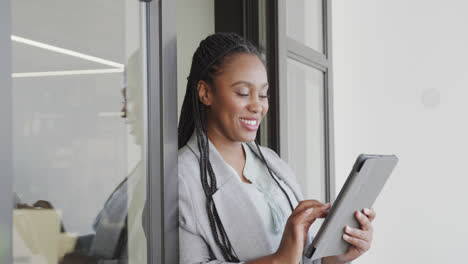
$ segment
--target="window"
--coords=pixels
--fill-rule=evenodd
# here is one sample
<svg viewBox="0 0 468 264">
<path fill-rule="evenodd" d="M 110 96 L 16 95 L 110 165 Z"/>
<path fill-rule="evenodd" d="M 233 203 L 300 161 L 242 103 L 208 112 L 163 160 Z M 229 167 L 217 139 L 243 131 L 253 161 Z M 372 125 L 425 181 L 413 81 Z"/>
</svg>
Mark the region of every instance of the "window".
<svg viewBox="0 0 468 264">
<path fill-rule="evenodd" d="M 146 110 L 143 97 L 147 88 L 146 69 L 144 62 L 146 33 L 142 22 L 147 9 L 137 1 L 129 3 L 122 1 L 99 1 L 61 2 L 47 0 L 38 2 L 12 1 L 12 110 L 13 188 L 16 208 L 13 212 L 13 263 L 56 263 L 63 258 L 78 258 L 67 253 L 80 254 L 83 259 L 89 256 L 104 260 L 121 260 L 136 264 L 147 264 L 147 243 L 143 228 L 143 211 L 146 199 L 146 178 L 147 174 L 145 124 Z"/>
<path fill-rule="evenodd" d="M 306 199 L 318 199 L 324 201 L 329 201 L 334 198 L 333 181 L 333 143 L 331 73 L 330 10 L 330 1 L 326 0 L 307 1 L 303 0 L 278 0 L 278 52 L 279 86 L 280 155 L 293 167 Z"/>
</svg>

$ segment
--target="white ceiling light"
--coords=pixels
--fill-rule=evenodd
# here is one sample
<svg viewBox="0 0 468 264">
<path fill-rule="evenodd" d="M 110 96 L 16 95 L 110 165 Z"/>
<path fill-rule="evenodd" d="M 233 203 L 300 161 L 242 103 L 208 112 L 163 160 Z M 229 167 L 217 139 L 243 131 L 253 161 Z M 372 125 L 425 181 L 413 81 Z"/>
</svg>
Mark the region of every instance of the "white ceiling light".
<svg viewBox="0 0 468 264">
<path fill-rule="evenodd" d="M 94 74 L 115 73 L 120 73 L 124 71 L 125 70 L 121 68 L 117 68 L 115 69 L 103 69 L 83 70 L 61 71 L 38 72 L 12 73 L 12 77 L 15 78 L 40 77 L 53 76 L 79 75 L 90 74 Z"/>
<path fill-rule="evenodd" d="M 13 35 L 11 35 L 11 40 L 17 42 L 51 51 L 74 57 L 105 65 L 107 66 L 116 67 L 111 69 L 100 69 L 82 70 L 60 71 L 34 72 L 16 73 L 12 73 L 12 77 L 15 78 L 39 77 L 50 76 L 61 76 L 72 75 L 93 74 L 116 73 L 123 72 L 125 65 L 119 63 L 78 52 L 54 46 L 36 41 L 28 39 Z"/>
<path fill-rule="evenodd" d="M 120 68 L 124 68 L 124 65 L 122 64 L 96 57 L 77 52 L 70 50 L 54 46 L 39 42 L 24 38 L 13 35 L 11 35 L 11 40 L 14 41 L 25 44 L 44 49 L 71 56 L 98 63 L 113 67 Z"/>
</svg>

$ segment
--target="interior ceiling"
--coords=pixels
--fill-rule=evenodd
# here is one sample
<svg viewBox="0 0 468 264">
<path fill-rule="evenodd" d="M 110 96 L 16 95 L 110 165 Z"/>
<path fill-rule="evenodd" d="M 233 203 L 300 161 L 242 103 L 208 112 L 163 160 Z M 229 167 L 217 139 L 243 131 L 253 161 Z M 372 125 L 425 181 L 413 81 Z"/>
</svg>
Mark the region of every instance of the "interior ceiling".
<svg viewBox="0 0 468 264">
<path fill-rule="evenodd" d="M 78 1 L 62 0 L 14 0 L 12 4 L 12 34 L 24 38 L 65 49 L 119 63 L 124 64 L 125 52 L 125 1 L 99 0 L 82 0 Z M 96 69 L 112 67 L 63 54 L 12 41 L 13 67 L 13 72 L 33 72 Z"/>
</svg>

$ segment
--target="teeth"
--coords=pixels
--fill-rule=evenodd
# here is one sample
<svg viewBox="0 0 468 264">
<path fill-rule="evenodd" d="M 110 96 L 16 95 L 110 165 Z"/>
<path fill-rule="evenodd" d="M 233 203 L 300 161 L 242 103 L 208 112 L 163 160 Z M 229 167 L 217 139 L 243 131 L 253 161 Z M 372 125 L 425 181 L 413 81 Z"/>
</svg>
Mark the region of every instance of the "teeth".
<svg viewBox="0 0 468 264">
<path fill-rule="evenodd" d="M 257 123 L 257 121 L 255 120 L 250 120 L 240 119 L 241 121 L 249 125 L 255 126 Z"/>
</svg>

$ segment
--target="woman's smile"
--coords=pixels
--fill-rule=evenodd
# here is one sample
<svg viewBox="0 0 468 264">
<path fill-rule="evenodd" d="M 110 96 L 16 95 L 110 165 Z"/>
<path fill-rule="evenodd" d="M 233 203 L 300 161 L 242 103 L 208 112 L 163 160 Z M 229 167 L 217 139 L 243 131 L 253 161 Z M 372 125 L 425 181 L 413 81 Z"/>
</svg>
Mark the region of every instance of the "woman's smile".
<svg viewBox="0 0 468 264">
<path fill-rule="evenodd" d="M 258 128 L 260 123 L 258 119 L 244 118 L 239 118 L 241 122 L 242 126 L 251 131 L 256 131 Z"/>
</svg>

